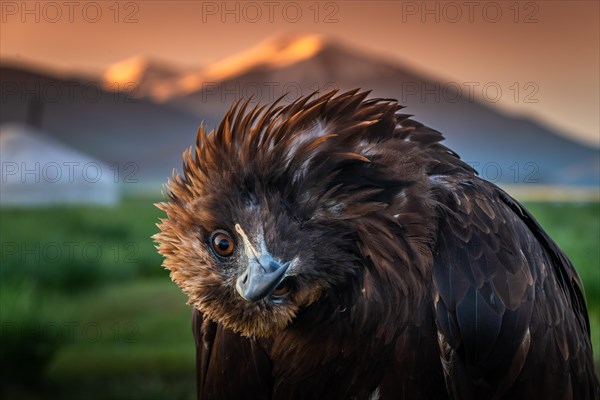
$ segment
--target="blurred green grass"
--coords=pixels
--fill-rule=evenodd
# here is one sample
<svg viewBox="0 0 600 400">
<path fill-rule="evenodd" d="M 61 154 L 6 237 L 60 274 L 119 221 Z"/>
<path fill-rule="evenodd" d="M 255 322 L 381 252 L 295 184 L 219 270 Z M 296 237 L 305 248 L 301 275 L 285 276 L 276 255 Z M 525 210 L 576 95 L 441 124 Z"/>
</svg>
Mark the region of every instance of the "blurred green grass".
<svg viewBox="0 0 600 400">
<path fill-rule="evenodd" d="M 67 399 L 190 399 L 194 397 L 194 349 L 191 331 L 191 310 L 180 290 L 170 281 L 150 238 L 157 230 L 154 224 L 163 213 L 154 207 L 152 199 L 128 198 L 117 208 L 83 207 L 57 207 L 41 209 L 0 209 L 0 237 L 2 244 L 0 279 L 0 314 L 2 321 L 2 342 L 11 344 L 9 352 L 2 350 L 0 364 L 3 373 L 2 398 L 36 399 L 49 397 Z M 600 203 L 529 203 L 525 205 L 571 259 L 584 281 L 592 328 L 592 337 L 596 360 L 600 362 L 600 256 L 598 245 L 600 230 Z M 60 254 L 50 252 L 59 248 Z"/>
<path fill-rule="evenodd" d="M 157 254 L 150 237 L 158 229 L 154 226 L 162 212 L 153 206 L 153 200 L 141 198 L 128 198 L 117 207 L 111 208 L 78 206 L 74 207 L 27 208 L 5 209 L 1 210 L 0 236 L 2 240 L 2 268 L 0 277 L 3 283 L 26 282 L 43 290 L 54 290 L 71 293 L 85 290 L 98 284 L 130 280 L 141 277 L 168 277 L 167 272 L 160 267 L 161 257 Z"/>
<path fill-rule="evenodd" d="M 186 298 L 177 287 L 168 280 L 145 279 L 138 282 L 125 283 L 103 288 L 81 297 L 79 302 L 70 305 L 69 316 L 78 324 L 73 337 L 50 362 L 46 372 L 46 378 L 71 398 L 102 399 L 192 399 L 195 388 L 195 350 L 191 328 L 191 308 L 185 304 Z M 76 388 L 72 387 L 74 382 L 83 382 Z M 88 393 L 91 388 L 97 388 L 92 394 Z"/>
</svg>

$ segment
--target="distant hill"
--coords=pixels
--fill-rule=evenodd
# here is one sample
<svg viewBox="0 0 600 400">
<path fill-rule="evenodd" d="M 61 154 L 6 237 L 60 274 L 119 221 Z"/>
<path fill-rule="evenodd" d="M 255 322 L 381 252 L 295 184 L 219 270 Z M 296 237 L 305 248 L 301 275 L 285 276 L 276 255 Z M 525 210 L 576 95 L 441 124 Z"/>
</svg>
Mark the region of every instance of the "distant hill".
<svg viewBox="0 0 600 400">
<path fill-rule="evenodd" d="M 340 43 L 325 40 L 314 46 L 317 50 L 293 63 L 279 66 L 266 63 L 255 63 L 248 68 L 222 80 L 206 80 L 193 91 L 184 91 L 171 97 L 167 104 L 192 112 L 200 110 L 209 115 L 222 115 L 227 106 L 240 94 L 253 95 L 258 99 L 271 100 L 289 91 L 291 96 L 308 93 L 316 89 L 338 88 L 345 90 L 358 87 L 372 90 L 372 96 L 394 98 L 407 107 L 404 111 L 415 116 L 414 118 L 442 132 L 447 139 L 447 144 L 460 154 L 463 159 L 471 163 L 488 179 L 505 183 L 530 183 L 598 185 L 600 158 L 598 149 L 582 144 L 530 119 L 513 117 L 478 99 L 469 99 L 468 88 L 427 77 L 396 63 L 358 52 Z M 288 47 L 292 47 L 295 39 L 291 38 Z"/>
<path fill-rule="evenodd" d="M 0 74 L 3 89 L 0 122 L 26 120 L 36 108 L 23 92 L 42 92 L 41 127 L 59 140 L 109 163 L 136 162 L 142 182 L 157 187 L 174 168 L 180 168 L 182 151 L 193 143 L 198 124 L 204 119 L 211 127 L 239 96 L 254 95 L 255 101 L 271 101 L 288 91 L 288 99 L 317 90 L 362 88 L 372 90 L 372 96 L 396 98 L 407 107 L 404 111 L 420 121 L 442 132 L 447 139 L 447 144 L 478 169 L 482 176 L 495 182 L 582 185 L 598 185 L 600 164 L 599 150 L 572 140 L 552 129 L 527 118 L 515 118 L 480 100 L 468 98 L 465 86 L 462 97 L 455 89 L 460 88 L 421 74 L 394 62 L 357 51 L 349 46 L 314 35 L 278 36 L 244 52 L 190 72 L 140 56 L 112 66 L 102 79 L 75 77 L 66 79 L 14 65 L 1 67 Z M 73 90 L 73 96 L 62 95 L 54 102 L 51 90 L 56 85 L 64 91 Z M 134 91 L 124 92 L 115 89 L 130 90 L 122 84 L 134 81 Z M 116 87 L 109 82 L 116 80 L 120 67 L 121 79 Z"/>
<path fill-rule="evenodd" d="M 41 101 L 41 120 L 34 123 L 55 139 L 111 165 L 118 163 L 120 183 L 127 175 L 129 183 L 137 178 L 139 185 L 154 185 L 159 188 L 159 182 L 164 182 L 174 168 L 180 168 L 182 150 L 193 142 L 201 117 L 143 98 L 135 98 L 124 92 L 106 90 L 100 82 L 81 77 L 60 78 L 13 66 L 1 66 L 0 79 L 3 90 L 1 102 L 0 123 L 26 121 L 37 100 Z M 126 163 L 132 163 L 124 170 Z M 112 170 L 105 173 L 115 174 Z M 132 183 L 128 188 L 135 188 Z"/>
</svg>

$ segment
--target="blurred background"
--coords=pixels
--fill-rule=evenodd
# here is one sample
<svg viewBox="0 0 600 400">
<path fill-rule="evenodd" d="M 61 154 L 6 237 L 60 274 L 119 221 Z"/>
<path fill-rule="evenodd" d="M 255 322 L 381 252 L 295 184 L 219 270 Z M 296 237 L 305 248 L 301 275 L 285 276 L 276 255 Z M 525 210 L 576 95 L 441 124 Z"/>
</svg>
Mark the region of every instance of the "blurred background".
<svg viewBox="0 0 600 400">
<path fill-rule="evenodd" d="M 270 102 L 285 94 L 284 102 L 317 90 L 371 88 L 372 96 L 396 98 L 408 108 L 404 111 L 446 135 L 447 144 L 478 170 L 481 176 L 500 185 L 526 205 L 572 260 L 585 283 L 596 360 L 600 360 L 600 195 L 599 118 L 600 98 L 599 3 L 586 1 L 490 1 L 468 2 L 410 1 L 292 1 L 288 2 L 134 1 L 82 1 L 76 2 L 2 1 L 0 33 L 0 243 L 1 393 L 3 399 L 192 399 L 194 395 L 194 347 L 191 332 L 191 310 L 179 289 L 169 279 L 150 238 L 162 213 L 152 205 L 161 199 L 162 184 L 181 163 L 181 152 L 193 143 L 201 120 L 211 128 L 237 98 L 253 96 L 253 102 Z"/>
</svg>

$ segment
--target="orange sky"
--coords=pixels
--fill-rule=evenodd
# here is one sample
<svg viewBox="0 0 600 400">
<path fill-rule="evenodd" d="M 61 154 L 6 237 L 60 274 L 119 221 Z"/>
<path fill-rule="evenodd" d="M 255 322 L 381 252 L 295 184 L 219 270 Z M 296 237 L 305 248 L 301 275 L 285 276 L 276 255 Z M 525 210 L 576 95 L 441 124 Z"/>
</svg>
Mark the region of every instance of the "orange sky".
<svg viewBox="0 0 600 400">
<path fill-rule="evenodd" d="M 511 111 L 530 114 L 589 143 L 600 145 L 600 29 L 600 10 L 598 1 L 547 1 L 534 2 L 496 1 L 343 1 L 331 2 L 295 1 L 289 2 L 155 1 L 119 2 L 117 7 L 114 1 L 71 2 L 1 1 L 0 54 L 3 60 L 19 59 L 63 70 L 80 71 L 99 74 L 111 63 L 139 54 L 148 55 L 188 67 L 209 63 L 246 49 L 275 33 L 321 33 L 335 37 L 366 51 L 398 60 L 429 74 L 454 82 L 497 83 L 504 91 L 498 105 Z M 525 102 L 528 97 L 538 103 Z M 516 92 L 515 81 L 520 90 Z"/>
</svg>

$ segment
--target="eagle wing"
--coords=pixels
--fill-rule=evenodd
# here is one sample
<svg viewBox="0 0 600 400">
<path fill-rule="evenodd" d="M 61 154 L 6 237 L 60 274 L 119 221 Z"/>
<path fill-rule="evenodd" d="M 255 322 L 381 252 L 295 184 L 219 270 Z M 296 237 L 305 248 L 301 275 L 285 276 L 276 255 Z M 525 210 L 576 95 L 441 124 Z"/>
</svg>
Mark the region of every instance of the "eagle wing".
<svg viewBox="0 0 600 400">
<path fill-rule="evenodd" d="M 267 399 L 271 398 L 272 382 L 270 361 L 264 350 L 256 341 L 243 337 L 204 317 L 200 311 L 193 309 L 193 331 L 196 347 L 197 391 L 198 399 Z"/>
<path fill-rule="evenodd" d="M 438 240 L 435 250 L 433 272 L 433 290 L 439 345 L 448 392 L 456 399 L 539 398 L 556 399 L 590 399 L 596 397 L 598 384 L 593 369 L 589 325 L 581 281 L 570 262 L 529 213 L 512 198 L 495 186 L 472 175 L 449 176 L 439 184 L 440 208 Z"/>
</svg>

